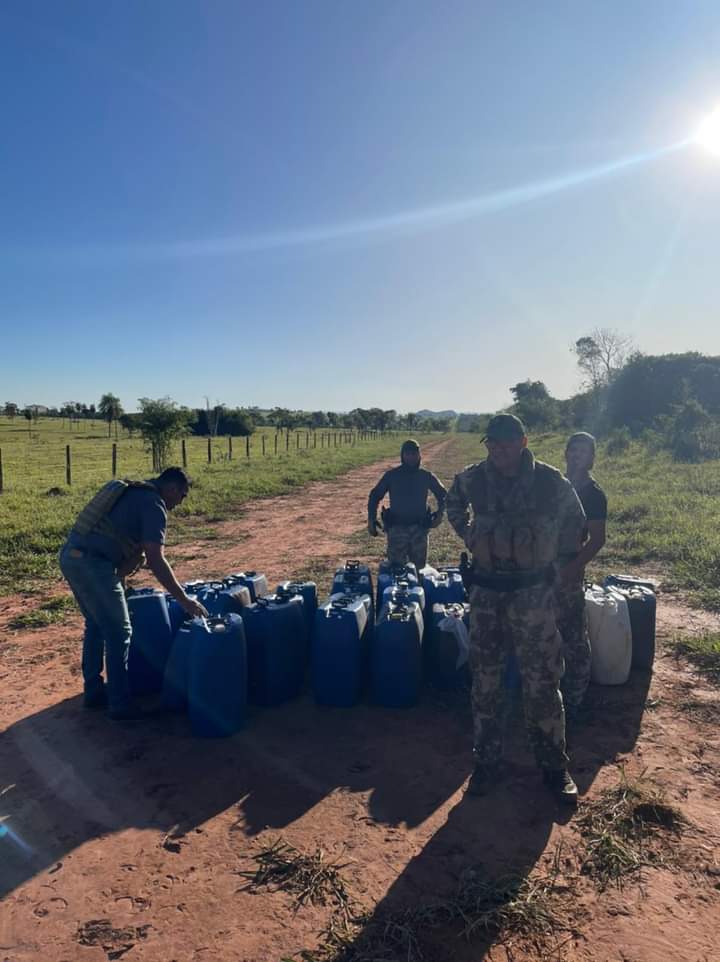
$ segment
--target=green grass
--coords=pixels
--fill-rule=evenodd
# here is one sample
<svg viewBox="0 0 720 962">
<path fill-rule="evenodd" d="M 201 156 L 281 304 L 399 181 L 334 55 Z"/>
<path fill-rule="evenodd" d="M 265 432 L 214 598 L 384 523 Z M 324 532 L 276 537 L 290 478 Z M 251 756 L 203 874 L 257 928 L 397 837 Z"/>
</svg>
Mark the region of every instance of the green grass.
<svg viewBox="0 0 720 962">
<path fill-rule="evenodd" d="M 272 436 L 268 434 L 267 455 L 262 457 L 259 438 L 254 436 L 250 460 L 242 454 L 236 442 L 233 461 L 215 459 L 211 465 L 189 456 L 189 470 L 194 480 L 190 496 L 174 513 L 169 529 L 169 545 L 189 540 L 218 538 L 217 522 L 239 516 L 244 503 L 251 499 L 288 492 L 313 480 L 334 478 L 354 467 L 398 454 L 399 437 L 393 436 L 336 447 L 297 448 L 292 437 L 289 453 L 281 450 L 276 458 L 272 452 Z M 61 496 L 47 491 L 58 486 L 58 479 L 47 474 L 41 486 L 29 483 L 16 486 L 9 477 L 5 438 L 3 438 L 3 459 L 6 481 L 5 491 L 0 497 L 0 596 L 15 591 L 36 592 L 58 577 L 57 553 L 78 511 L 110 475 L 110 455 L 69 488 L 64 486 L 64 467 L 60 489 Z M 59 430 L 62 422 L 50 419 L 41 423 L 38 432 L 38 451 L 47 450 L 49 471 L 54 450 L 62 450 L 67 434 Z M 127 441 L 135 447 L 134 470 L 125 470 L 120 459 L 118 474 L 139 477 L 151 476 L 150 466 L 139 441 Z M 109 444 L 104 426 L 99 422 L 98 434 L 86 437 L 73 429 L 73 446 Z M 189 453 L 198 445 L 207 453 L 207 439 L 197 438 L 188 441 Z M 215 445 L 227 444 L 227 439 L 216 439 Z M 36 453 L 37 464 L 44 464 L 41 454 Z M 11 443 L 21 446 L 24 439 L 16 439 Z M 2 426 L 7 437 L 8 419 Z"/>
<path fill-rule="evenodd" d="M 663 575 L 664 589 L 683 589 L 697 605 L 720 611 L 720 460 L 695 465 L 674 463 L 667 453 L 634 442 L 626 452 L 610 457 L 601 443 L 594 473 L 609 497 L 608 543 L 588 572 L 596 580 L 611 571 L 653 571 Z M 206 439 L 191 439 L 189 465 L 196 482 L 189 498 L 175 514 L 169 529 L 170 543 L 218 537 L 217 522 L 238 516 L 249 499 L 291 491 L 314 479 L 330 479 L 354 467 L 397 454 L 398 436 L 345 447 L 304 450 L 291 446 L 289 454 L 260 456 L 257 435 L 249 462 L 236 441 L 233 461 L 219 460 L 220 448 L 227 439 L 216 439 L 217 452 L 212 466 L 204 462 Z M 106 427 L 99 421 L 94 432 L 89 421 L 71 433 L 74 448 L 82 442 L 103 454 L 89 477 L 68 490 L 64 485 L 64 471 L 59 479 L 53 475 L 53 483 L 65 496 L 49 496 L 50 478 L 41 488 L 15 487 L 12 480 L 0 500 L 0 594 L 19 589 L 32 590 L 57 577 L 56 552 L 78 509 L 109 474 L 109 444 Z M 486 456 L 478 435 L 455 435 L 434 469 L 448 485 L 463 466 Z M 457 562 L 462 546 L 446 522 L 431 534 L 431 559 L 439 563 Z M 550 434 L 530 438 L 536 456 L 562 468 L 564 436 Z M 371 539 L 362 529 L 350 540 L 349 549 L 358 555 L 380 559 L 384 549 L 384 538 Z M 62 452 L 69 432 L 62 433 L 59 422 L 50 422 L 45 436 L 42 421 L 37 448 Z M 135 476 L 149 475 L 148 463 L 140 442 L 125 440 L 128 463 L 137 465 Z M 14 440 L 8 443 L 9 421 L 0 419 L 4 464 L 9 446 L 28 444 L 26 429 L 16 419 Z M 119 473 L 126 474 L 121 457 Z"/>
<path fill-rule="evenodd" d="M 32 611 L 16 616 L 9 621 L 8 627 L 12 629 L 26 629 L 41 628 L 54 623 L 59 623 L 65 620 L 67 616 L 75 611 L 76 607 L 74 599 L 68 595 L 62 595 L 51 598 Z"/>
<path fill-rule="evenodd" d="M 625 771 L 621 770 L 619 783 L 583 807 L 575 823 L 585 842 L 585 853 L 581 868 L 582 873 L 592 878 L 602 891 L 611 884 L 621 887 L 627 877 L 639 873 L 645 866 L 661 864 L 672 857 L 673 841 L 685 824 L 685 819 L 676 807 L 669 804 L 662 789 L 643 774 L 635 778 L 628 777 Z"/>
<path fill-rule="evenodd" d="M 688 636 L 676 639 L 671 644 L 671 650 L 676 657 L 684 657 L 693 664 L 697 671 L 715 683 L 720 683 L 720 633 L 714 632 L 694 637 Z"/>
<path fill-rule="evenodd" d="M 367 912 L 357 902 L 342 872 L 348 865 L 331 858 L 319 847 L 312 853 L 300 852 L 280 837 L 261 847 L 254 857 L 257 868 L 237 873 L 245 880 L 244 891 L 285 891 L 292 899 L 295 913 L 308 904 L 331 906 L 331 913 L 316 950 L 301 950 L 297 956 L 283 956 L 280 962 L 394 962 L 432 962 L 434 939 L 472 941 L 479 936 L 492 938 L 495 944 L 516 943 L 522 939 L 538 948 L 551 949 L 553 940 L 568 927 L 560 918 L 556 886 L 560 868 L 560 853 L 557 849 L 549 874 L 535 873 L 529 878 L 510 874 L 492 879 L 479 868 L 470 868 L 462 873 L 455 891 L 443 898 L 392 911 Z"/>
<path fill-rule="evenodd" d="M 675 464 L 666 452 L 651 450 L 639 443 L 633 443 L 628 451 L 613 457 L 606 455 L 604 445 L 599 445 L 594 474 L 609 498 L 608 536 L 606 546 L 589 569 L 589 576 L 598 580 L 611 571 L 657 572 L 662 574 L 664 590 L 683 589 L 696 605 L 720 611 L 720 461 L 710 461 L 700 464 Z M 462 465 L 484 458 L 484 449 L 476 436 L 459 435 L 441 474 L 448 482 Z M 431 535 L 433 559 L 442 563 L 457 560 L 461 545 L 445 523 Z M 538 458 L 562 468 L 565 436 L 541 435 L 531 439 L 531 448 Z M 358 544 L 364 543 L 360 534 Z"/>
</svg>

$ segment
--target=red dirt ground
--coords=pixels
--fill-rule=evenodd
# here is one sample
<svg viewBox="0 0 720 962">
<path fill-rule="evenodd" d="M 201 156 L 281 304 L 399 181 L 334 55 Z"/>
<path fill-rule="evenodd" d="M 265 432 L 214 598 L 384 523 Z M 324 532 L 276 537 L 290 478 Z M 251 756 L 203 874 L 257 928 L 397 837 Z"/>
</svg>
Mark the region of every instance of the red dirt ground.
<svg viewBox="0 0 720 962">
<path fill-rule="evenodd" d="M 2 600 L 0 672 L 3 731 L 0 737 L 0 832 L 0 962 L 100 962 L 121 957 L 125 962 L 278 962 L 316 944 L 331 911 L 323 906 L 295 907 L 287 892 L 252 894 L 238 872 L 250 869 L 253 851 L 280 835 L 299 848 L 341 856 L 353 895 L 367 910 L 383 912 L 448 894 L 465 867 L 481 865 L 487 874 L 526 873 L 545 865 L 562 842 L 561 865 L 568 878 L 565 909 L 573 925 L 533 952 L 519 940 L 500 947 L 481 937 L 469 944 L 449 934 L 426 950 L 427 962 L 525 962 L 537 958 L 575 962 L 719 962 L 717 923 L 720 904 L 718 694 L 681 663 L 659 656 L 653 676 L 635 672 L 628 686 L 592 690 L 594 718 L 571 736 L 572 766 L 584 797 L 580 807 L 617 782 L 620 765 L 633 775 L 646 770 L 688 820 L 665 864 L 645 869 L 641 878 L 600 893 L 577 870 L 581 836 L 545 793 L 515 724 L 506 778 L 496 792 L 483 799 L 464 798 L 462 788 L 471 767 L 468 707 L 460 699 L 428 694 L 414 711 L 391 711 L 364 704 L 350 711 L 317 708 L 309 697 L 252 716 L 242 734 L 222 742 L 192 740 L 186 719 L 158 717 L 139 727 L 119 726 L 79 708 L 79 619 L 37 631 L 10 632 L 7 621 L 29 603 L 14 597 Z M 250 565 L 267 572 L 272 583 L 307 562 L 325 569 L 348 555 L 347 539 L 363 525 L 366 493 L 385 465 L 373 465 L 284 496 L 250 504 L 236 523 L 220 526 L 220 539 L 176 548 L 177 570 L 184 577 L 211 575 Z M 720 620 L 660 595 L 659 636 L 719 627 Z M 446 449 L 441 444 L 425 458 L 442 477 Z"/>
</svg>

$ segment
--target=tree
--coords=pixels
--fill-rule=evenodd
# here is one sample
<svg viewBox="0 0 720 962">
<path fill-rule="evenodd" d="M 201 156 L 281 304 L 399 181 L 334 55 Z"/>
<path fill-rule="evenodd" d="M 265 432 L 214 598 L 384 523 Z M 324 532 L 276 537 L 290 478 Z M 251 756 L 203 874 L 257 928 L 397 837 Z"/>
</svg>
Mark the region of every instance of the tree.
<svg viewBox="0 0 720 962">
<path fill-rule="evenodd" d="M 28 423 L 28 431 L 30 435 L 31 433 L 33 420 L 37 421 L 38 416 L 37 407 L 35 406 L 28 406 L 23 409 L 23 414 Z"/>
<path fill-rule="evenodd" d="M 4 412 L 7 417 L 14 421 L 15 418 L 19 412 L 19 408 L 17 404 L 13 402 L 6 402 L 4 406 Z"/>
<path fill-rule="evenodd" d="M 315 411 L 311 413 L 310 419 L 310 423 L 313 428 L 324 428 L 328 426 L 328 418 L 324 411 Z"/>
<path fill-rule="evenodd" d="M 153 453 L 153 470 L 160 471 L 166 467 L 170 456 L 173 441 L 187 433 L 191 412 L 184 409 L 179 409 L 176 403 L 168 397 L 159 399 L 139 398 L 140 410 L 137 420 L 137 426 L 148 448 Z"/>
<path fill-rule="evenodd" d="M 585 386 L 591 390 L 596 391 L 609 385 L 615 375 L 624 365 L 633 350 L 633 338 L 614 329 L 604 328 L 596 328 L 588 335 L 579 338 L 570 349 L 576 356 L 578 366 L 583 374 Z"/>
<path fill-rule="evenodd" d="M 121 427 L 125 429 L 132 438 L 134 431 L 138 429 L 138 420 L 140 416 L 139 414 L 132 414 L 124 413 L 118 418 Z"/>
<path fill-rule="evenodd" d="M 527 428 L 534 429 L 552 426 L 557 418 L 557 402 L 551 397 L 544 382 L 527 380 L 517 384 L 510 389 L 515 401 L 513 411 L 523 422 Z"/>
<path fill-rule="evenodd" d="M 119 398 L 111 393 L 106 393 L 101 398 L 98 405 L 98 410 L 102 418 L 108 422 L 108 437 L 110 437 L 112 422 L 118 420 L 123 413 L 123 409 Z M 116 425 L 116 438 L 117 436 L 117 423 Z"/>
<path fill-rule="evenodd" d="M 268 418 L 271 424 L 278 430 L 286 429 L 288 432 L 293 429 L 297 425 L 299 421 L 297 413 L 281 407 L 277 407 L 272 409 Z"/>
<path fill-rule="evenodd" d="M 248 411 L 240 408 L 234 409 L 226 409 L 223 414 L 220 426 L 220 433 L 224 435 L 240 436 L 241 437 L 251 435 L 254 431 L 254 426 L 253 421 Z"/>
</svg>

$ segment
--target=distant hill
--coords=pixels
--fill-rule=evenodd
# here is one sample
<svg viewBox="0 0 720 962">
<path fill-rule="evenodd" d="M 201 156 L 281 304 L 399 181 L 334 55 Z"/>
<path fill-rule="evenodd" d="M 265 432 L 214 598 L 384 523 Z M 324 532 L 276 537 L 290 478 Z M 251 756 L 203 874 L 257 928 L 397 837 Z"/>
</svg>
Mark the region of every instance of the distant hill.
<svg viewBox="0 0 720 962">
<path fill-rule="evenodd" d="M 449 418 L 453 419 L 458 416 L 458 412 L 452 410 L 434 411 L 426 409 L 423 409 L 415 412 L 418 417 L 425 418 Z"/>
</svg>

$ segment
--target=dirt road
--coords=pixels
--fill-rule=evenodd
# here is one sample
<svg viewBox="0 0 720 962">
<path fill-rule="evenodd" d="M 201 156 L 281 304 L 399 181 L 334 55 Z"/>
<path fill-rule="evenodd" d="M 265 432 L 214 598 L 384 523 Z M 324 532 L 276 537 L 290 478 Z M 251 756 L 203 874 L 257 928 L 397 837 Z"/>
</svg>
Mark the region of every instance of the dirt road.
<svg viewBox="0 0 720 962">
<path fill-rule="evenodd" d="M 537 871 L 558 856 L 567 875 L 568 931 L 552 937 L 553 955 L 530 950 L 522 939 L 503 948 L 479 932 L 471 944 L 446 934 L 429 938 L 426 962 L 505 962 L 545 958 L 584 962 L 718 962 L 720 764 L 718 760 L 717 693 L 669 657 L 658 657 L 653 676 L 635 672 L 628 686 L 593 690 L 593 720 L 571 735 L 573 768 L 583 793 L 581 812 L 625 771 L 650 774 L 687 819 L 664 862 L 650 866 L 620 889 L 601 891 L 578 872 L 583 842 L 574 819 L 563 818 L 541 785 L 516 722 L 506 778 L 496 793 L 484 799 L 465 798 L 461 790 L 471 768 L 467 703 L 427 693 L 419 707 L 403 713 L 363 704 L 349 711 L 318 709 L 308 696 L 283 707 L 255 713 L 242 733 L 229 741 L 203 742 L 192 739 L 185 719 L 157 718 L 139 728 L 118 726 L 79 707 L 79 619 L 41 631 L 2 632 L 0 672 L 3 731 L 0 737 L 0 818 L 0 961 L 95 962 L 121 958 L 126 962 L 278 962 L 315 945 L 333 910 L 329 905 L 296 906 L 287 891 L 251 893 L 238 872 L 249 869 L 258 847 L 281 835 L 302 850 L 321 848 L 349 863 L 344 871 L 355 899 L 372 913 L 383 913 L 451 893 L 465 868 L 481 866 L 488 877 Z M 209 575 L 252 564 L 277 580 L 304 562 L 324 571 L 347 555 L 347 539 L 363 526 L 366 494 L 384 465 L 374 465 L 293 493 L 252 504 L 214 540 L 177 548 L 183 576 Z M 660 597 L 660 635 L 718 626 L 719 620 Z M 444 444 L 428 454 L 429 465 L 443 475 L 450 451 Z M 3 617 L 22 606 L 22 599 L 9 599 Z"/>
</svg>

